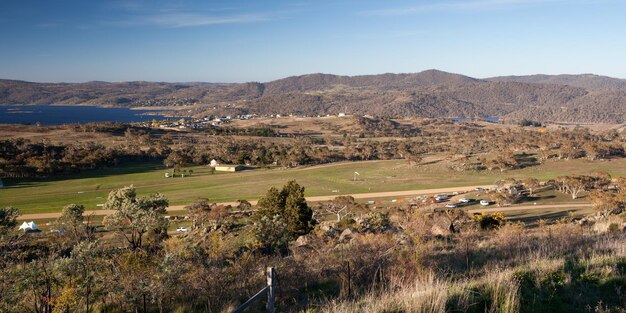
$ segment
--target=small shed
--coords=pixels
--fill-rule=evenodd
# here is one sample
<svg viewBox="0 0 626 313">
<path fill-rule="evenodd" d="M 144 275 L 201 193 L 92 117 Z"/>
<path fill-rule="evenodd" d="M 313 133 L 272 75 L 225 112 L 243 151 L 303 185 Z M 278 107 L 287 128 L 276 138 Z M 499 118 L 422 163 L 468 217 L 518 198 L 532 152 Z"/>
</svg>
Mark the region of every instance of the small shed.
<svg viewBox="0 0 626 313">
<path fill-rule="evenodd" d="M 218 162 L 214 159 L 211 160 L 209 165 L 214 168 L 218 166 L 219 165 Z"/>
<path fill-rule="evenodd" d="M 244 166 L 240 165 L 217 165 L 215 168 L 216 171 L 229 172 L 235 172 L 240 171 L 244 169 Z"/>
</svg>

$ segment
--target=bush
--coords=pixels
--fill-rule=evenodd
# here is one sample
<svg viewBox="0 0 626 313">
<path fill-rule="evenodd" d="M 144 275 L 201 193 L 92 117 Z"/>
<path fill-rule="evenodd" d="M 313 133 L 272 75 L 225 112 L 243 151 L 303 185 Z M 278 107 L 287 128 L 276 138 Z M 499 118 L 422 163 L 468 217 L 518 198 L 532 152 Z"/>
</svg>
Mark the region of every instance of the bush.
<svg viewBox="0 0 626 313">
<path fill-rule="evenodd" d="M 348 217 L 344 217 L 335 225 L 337 229 L 341 231 L 347 228 L 352 227 L 356 224 L 356 221 L 352 218 Z"/>
<path fill-rule="evenodd" d="M 364 231 L 375 233 L 381 233 L 392 229 L 393 225 L 389 217 L 389 213 L 376 212 L 372 212 L 374 213 L 369 213 L 362 218 L 359 222 L 359 230 Z"/>
<path fill-rule="evenodd" d="M 481 229 L 485 230 L 498 228 L 504 224 L 506 220 L 502 212 L 496 212 L 491 214 L 484 212 L 481 214 L 475 214 L 474 219 L 478 224 Z"/>
<path fill-rule="evenodd" d="M 288 226 L 281 216 L 275 215 L 271 217 L 267 216 L 262 216 L 254 225 L 254 232 L 258 247 L 265 252 L 269 253 L 276 252 L 285 252 L 289 243 L 293 238 L 289 231 Z"/>
</svg>

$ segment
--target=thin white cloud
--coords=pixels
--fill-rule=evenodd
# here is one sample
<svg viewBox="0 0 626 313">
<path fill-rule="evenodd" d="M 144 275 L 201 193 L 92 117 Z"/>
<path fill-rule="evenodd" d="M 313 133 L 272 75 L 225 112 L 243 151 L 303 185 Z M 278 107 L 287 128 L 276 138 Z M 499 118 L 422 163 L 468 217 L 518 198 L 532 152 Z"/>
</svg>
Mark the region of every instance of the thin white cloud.
<svg viewBox="0 0 626 313">
<path fill-rule="evenodd" d="M 153 25 L 176 28 L 224 24 L 233 24 L 246 23 L 261 22 L 269 20 L 269 17 L 261 14 L 248 14 L 225 16 L 217 16 L 192 13 L 167 13 L 141 17 L 137 21 L 138 23 L 148 25 Z"/>
<path fill-rule="evenodd" d="M 516 8 L 521 6 L 538 5 L 567 2 L 573 2 L 578 3 L 595 1 L 593 0 L 468 0 L 464 1 L 441 1 L 425 4 L 420 4 L 412 6 L 375 10 L 359 12 L 361 15 L 372 16 L 387 16 L 410 15 L 424 12 L 439 11 L 479 11 Z"/>
<path fill-rule="evenodd" d="M 260 14 L 248 14 L 220 15 L 193 13 L 180 13 L 175 12 L 171 13 L 158 13 L 152 14 L 132 15 L 120 20 L 104 22 L 103 25 L 110 26 L 124 27 L 145 26 L 154 26 L 166 28 L 175 28 L 194 27 L 227 24 L 237 24 L 261 22 L 273 20 L 270 15 Z"/>
<path fill-rule="evenodd" d="M 103 23 L 104 25 L 125 27 L 140 26 L 154 26 L 168 28 L 174 28 L 193 27 L 224 24 L 236 24 L 262 22 L 274 19 L 274 16 L 268 13 L 262 12 L 245 12 L 236 7 L 231 6 L 225 7 L 220 7 L 206 3 L 193 3 L 185 1 L 178 1 L 174 2 L 164 1 L 148 2 L 144 0 L 129 0 L 125 1 L 116 1 L 111 3 L 111 7 L 115 10 L 121 11 L 119 15 L 120 19 Z"/>
</svg>

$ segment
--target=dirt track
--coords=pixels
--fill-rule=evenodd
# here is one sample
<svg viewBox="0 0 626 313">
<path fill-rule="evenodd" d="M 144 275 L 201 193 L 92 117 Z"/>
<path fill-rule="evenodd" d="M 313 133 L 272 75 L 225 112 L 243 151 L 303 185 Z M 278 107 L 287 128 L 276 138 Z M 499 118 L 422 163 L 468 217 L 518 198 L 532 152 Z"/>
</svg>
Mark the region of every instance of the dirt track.
<svg viewBox="0 0 626 313">
<path fill-rule="evenodd" d="M 470 191 L 478 187 L 488 188 L 494 186 L 482 185 L 472 186 L 441 188 L 402 191 L 350 194 L 356 199 L 372 199 L 379 198 L 400 197 L 416 195 L 446 193 Z M 520 210 L 546 209 L 553 208 L 579 208 L 590 207 L 592 204 L 582 203 L 570 203 L 566 204 L 538 205 L 523 205 L 503 207 L 496 207 L 494 206 L 476 209 L 468 210 L 468 213 L 495 212 L 504 212 Z M 60 217 L 60 212 L 48 213 L 28 214 L 22 215 L 17 219 L 21 220 L 52 219 Z M 331 200 L 340 195 L 327 195 L 325 196 L 314 196 L 305 198 L 310 202 L 326 201 Z M 109 210 L 87 210 L 84 215 L 109 215 L 115 211 Z M 167 207 L 167 212 L 184 210 L 185 205 L 178 205 Z M 236 206 L 238 202 L 224 202 L 219 204 Z M 254 205 L 258 202 L 255 199 L 249 202 Z"/>
<path fill-rule="evenodd" d="M 522 210 L 544 209 L 565 208 L 585 208 L 593 206 L 589 203 L 573 203 L 569 204 L 555 204 L 549 205 L 551 204 L 543 205 L 524 205 L 501 207 L 495 207 L 495 206 L 469 210 L 466 212 L 471 213 L 494 212 L 506 212 Z"/>
</svg>

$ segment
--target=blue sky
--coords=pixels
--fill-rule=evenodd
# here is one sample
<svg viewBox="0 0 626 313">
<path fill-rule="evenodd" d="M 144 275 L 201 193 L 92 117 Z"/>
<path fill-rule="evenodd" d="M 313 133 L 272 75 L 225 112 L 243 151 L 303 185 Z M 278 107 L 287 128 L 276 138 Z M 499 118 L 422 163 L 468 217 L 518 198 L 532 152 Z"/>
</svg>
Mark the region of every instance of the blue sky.
<svg viewBox="0 0 626 313">
<path fill-rule="evenodd" d="M 327 1 L 287 0 L 256 1 L 128 0 L 97 1 L 3 0 L 0 5 L 0 78 L 47 82 L 78 82 L 95 80 L 118 81 L 140 80 L 153 81 L 200 81 L 223 82 L 267 81 L 293 75 L 319 72 L 346 75 L 416 72 L 433 68 L 482 78 L 499 75 L 590 73 L 626 78 L 626 0 L 386 0 L 382 1 L 360 0 Z"/>
</svg>

